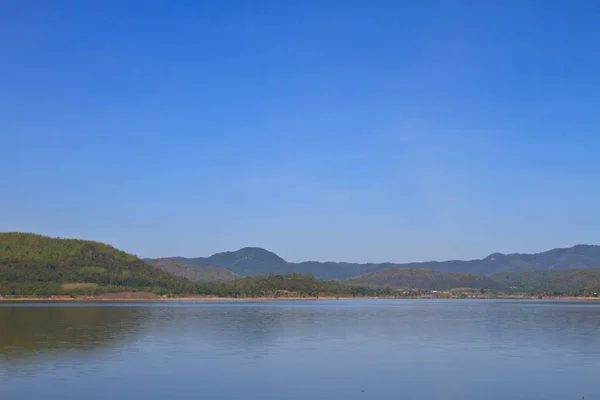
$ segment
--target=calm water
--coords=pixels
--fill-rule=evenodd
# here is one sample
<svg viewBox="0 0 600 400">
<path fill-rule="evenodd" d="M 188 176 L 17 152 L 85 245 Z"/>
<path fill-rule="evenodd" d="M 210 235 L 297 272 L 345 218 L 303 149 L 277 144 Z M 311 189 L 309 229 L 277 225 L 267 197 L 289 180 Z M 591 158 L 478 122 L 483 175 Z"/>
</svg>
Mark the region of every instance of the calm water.
<svg viewBox="0 0 600 400">
<path fill-rule="evenodd" d="M 137 304 L 0 304 L 0 399 L 262 399 L 531 399 L 589 400 L 600 399 L 600 303 L 445 300 L 359 300 L 354 301 L 149 303 Z"/>
</svg>

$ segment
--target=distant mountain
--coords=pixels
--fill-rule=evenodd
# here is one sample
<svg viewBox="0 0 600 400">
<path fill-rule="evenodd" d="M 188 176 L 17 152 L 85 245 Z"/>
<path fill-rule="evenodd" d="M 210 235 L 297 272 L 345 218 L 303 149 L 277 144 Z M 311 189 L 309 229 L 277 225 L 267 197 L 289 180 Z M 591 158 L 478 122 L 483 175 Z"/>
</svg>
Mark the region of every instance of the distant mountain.
<svg viewBox="0 0 600 400">
<path fill-rule="evenodd" d="M 234 273 L 225 268 L 219 267 L 206 266 L 186 264 L 175 258 L 162 258 L 160 259 L 150 261 L 155 267 L 179 277 L 185 278 L 198 283 L 209 282 L 227 282 L 241 277 L 239 275 Z"/>
<path fill-rule="evenodd" d="M 408 268 L 429 269 L 436 271 L 490 275 L 498 272 L 579 269 L 600 268 L 600 246 L 578 245 L 573 247 L 556 249 L 536 254 L 507 254 L 495 253 L 483 259 L 466 261 L 446 261 L 440 262 L 434 261 L 397 264 L 393 263 L 370 263 L 364 264 L 337 262 L 322 262 L 310 261 L 299 263 L 289 263 L 272 252 L 259 248 L 244 248 L 237 251 L 220 253 L 204 258 L 177 258 L 181 263 L 225 268 L 237 274 L 244 276 L 295 273 L 311 274 L 320 279 L 337 280 L 344 280 L 353 277 L 388 269 L 404 269 Z"/>
<path fill-rule="evenodd" d="M 510 290 L 508 286 L 500 282 L 493 280 L 490 276 L 466 273 L 451 273 L 436 271 L 429 269 L 419 269 L 407 268 L 405 269 L 387 269 L 356 277 L 350 279 L 345 282 L 346 284 L 380 288 L 387 287 L 401 289 L 451 290 L 460 288 L 485 289 L 500 291 Z"/>
<path fill-rule="evenodd" d="M 173 257 L 178 261 L 183 264 L 220 267 L 224 268 L 236 274 L 244 276 L 250 276 L 274 274 L 283 274 L 295 271 L 289 267 L 287 262 L 276 254 L 261 248 L 251 247 L 246 247 L 236 251 L 218 253 L 206 258 L 193 258 Z"/>
</svg>

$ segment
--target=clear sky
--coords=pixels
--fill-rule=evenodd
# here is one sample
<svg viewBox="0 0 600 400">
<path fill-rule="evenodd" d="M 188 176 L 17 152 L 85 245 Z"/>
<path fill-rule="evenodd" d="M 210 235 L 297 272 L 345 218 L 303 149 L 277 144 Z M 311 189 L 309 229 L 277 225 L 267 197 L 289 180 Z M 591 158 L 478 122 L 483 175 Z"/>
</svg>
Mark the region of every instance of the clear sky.
<svg viewBox="0 0 600 400">
<path fill-rule="evenodd" d="M 182 255 L 201 256 L 245 246 L 263 246 L 289 260 L 406 261 L 479 258 L 494 252 L 534 252 L 581 243 L 600 244 L 600 2 L 579 0 L 425 1 L 60 1 L 3 0 L 0 6 L 0 229 L 100 240 L 143 257 Z"/>
</svg>

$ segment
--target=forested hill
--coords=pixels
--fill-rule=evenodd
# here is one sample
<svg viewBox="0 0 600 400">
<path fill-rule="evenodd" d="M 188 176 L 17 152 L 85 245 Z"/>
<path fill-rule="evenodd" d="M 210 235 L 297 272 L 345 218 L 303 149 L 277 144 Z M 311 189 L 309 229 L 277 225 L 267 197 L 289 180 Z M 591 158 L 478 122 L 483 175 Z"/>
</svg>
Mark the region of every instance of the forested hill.
<svg viewBox="0 0 600 400">
<path fill-rule="evenodd" d="M 466 273 L 450 273 L 421 268 L 421 269 L 406 268 L 404 269 L 391 269 L 383 270 L 360 276 L 349 279 L 346 283 L 353 285 L 357 285 L 369 287 L 388 287 L 400 289 L 448 290 L 461 288 L 482 289 L 487 289 L 495 291 L 510 291 L 508 284 L 493 280 L 490 276 Z"/>
<path fill-rule="evenodd" d="M 310 261 L 299 263 L 289 263 L 282 258 L 271 252 L 260 248 L 245 248 L 231 252 L 219 253 L 209 257 L 193 258 L 177 258 L 182 264 L 221 267 L 243 276 L 295 273 L 311 274 L 320 279 L 330 279 L 343 280 L 377 271 L 396 268 L 411 268 L 428 269 L 445 272 L 471 273 L 489 275 L 499 272 L 578 269 L 600 268 L 600 246 L 584 245 L 579 245 L 568 248 L 561 248 L 535 254 L 507 254 L 495 253 L 483 259 L 464 261 L 423 262 L 398 264 L 394 263 L 372 263 L 364 264 L 337 262 L 320 262 Z"/>
<path fill-rule="evenodd" d="M 466 273 L 449 273 L 424 269 L 388 269 L 352 278 L 344 282 L 348 284 L 376 288 L 411 289 L 440 290 L 463 289 L 483 289 L 495 292 L 539 293 L 597 296 L 600 291 L 600 269 L 580 269 L 546 270 L 522 272 L 500 272 L 490 276 Z"/>
<path fill-rule="evenodd" d="M 552 270 L 540 271 L 518 272 L 500 272 L 491 276 L 491 278 L 518 291 L 527 292 L 576 293 L 574 292 L 589 293 L 595 296 L 600 292 L 600 269 L 567 269 L 565 270 Z"/>
<path fill-rule="evenodd" d="M 53 238 L 29 233 L 0 233 L 0 295 L 44 295 L 61 293 L 66 290 L 91 289 L 96 288 L 106 290 L 117 288 L 121 290 L 147 290 L 155 292 L 187 292 L 193 289 L 195 284 L 188 280 L 180 278 L 154 267 L 134 256 L 102 243 L 82 240 Z"/>
</svg>

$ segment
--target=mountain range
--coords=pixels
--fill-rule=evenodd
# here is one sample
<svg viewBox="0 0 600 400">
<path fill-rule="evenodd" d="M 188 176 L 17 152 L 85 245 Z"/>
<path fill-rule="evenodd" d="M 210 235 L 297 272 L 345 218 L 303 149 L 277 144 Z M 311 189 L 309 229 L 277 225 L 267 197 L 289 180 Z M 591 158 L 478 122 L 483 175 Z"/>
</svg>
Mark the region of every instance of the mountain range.
<svg viewBox="0 0 600 400">
<path fill-rule="evenodd" d="M 126 292 L 146 292 L 169 295 L 187 294 L 214 295 L 225 297 L 248 297 L 297 294 L 312 295 L 377 295 L 393 289 L 411 289 L 442 290 L 466 288 L 496 292 L 575 293 L 597 296 L 600 288 L 600 246 L 581 245 L 534 254 L 493 254 L 481 260 L 395 264 L 391 263 L 363 264 L 320 262 L 289 263 L 272 252 L 259 248 L 245 248 L 232 252 L 219 253 L 209 257 L 188 259 L 180 257 L 142 260 L 106 244 L 84 240 L 52 238 L 32 233 L 0 233 L 0 295 L 28 295 L 39 296 L 55 294 L 69 295 Z"/>
<path fill-rule="evenodd" d="M 403 263 L 368 263 L 364 264 L 341 262 L 325 262 L 309 261 L 297 263 L 288 262 L 273 252 L 257 247 L 248 247 L 235 251 L 218 253 L 208 257 L 189 258 L 177 257 L 168 258 L 181 266 L 219 267 L 241 276 L 248 276 L 295 273 L 310 274 L 319 279 L 338 280 L 345 280 L 355 277 L 389 269 L 423 269 L 451 273 L 465 273 L 485 275 L 490 275 L 502 272 L 518 272 L 600 268 L 600 246 L 590 245 L 577 245 L 569 248 L 557 248 L 545 252 L 533 254 L 510 254 L 494 253 L 482 259 L 463 261 L 458 260 Z M 164 259 L 147 259 L 153 263 L 162 263 Z"/>
</svg>

